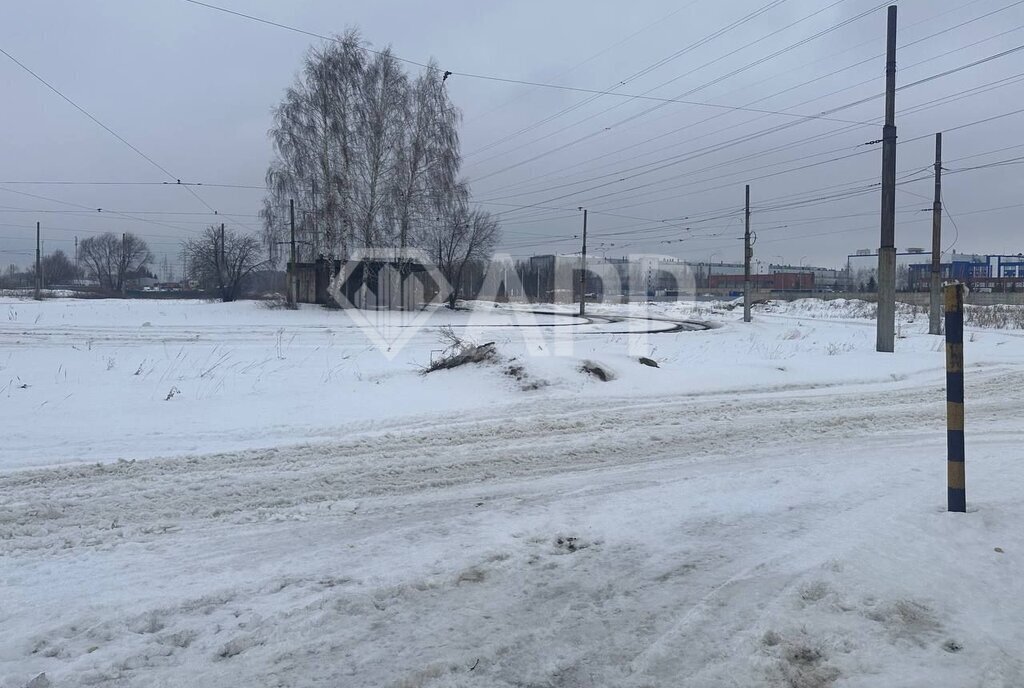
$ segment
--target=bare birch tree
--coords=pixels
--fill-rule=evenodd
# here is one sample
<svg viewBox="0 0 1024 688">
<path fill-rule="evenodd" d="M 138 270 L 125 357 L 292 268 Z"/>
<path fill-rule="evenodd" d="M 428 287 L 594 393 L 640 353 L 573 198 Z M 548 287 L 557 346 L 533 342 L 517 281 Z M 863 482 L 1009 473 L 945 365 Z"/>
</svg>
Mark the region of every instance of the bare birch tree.
<svg viewBox="0 0 1024 688">
<path fill-rule="evenodd" d="M 442 71 L 433 63 L 411 79 L 388 49 L 368 54 L 357 32 L 350 31 L 329 44 L 311 49 L 295 82 L 276 109 L 270 134 L 276 155 L 267 172 L 268 193 L 263 204 L 264 238 L 274 252 L 289 240 L 288 199 L 295 199 L 299 261 L 312 260 L 320 254 L 349 258 L 354 248 L 416 248 L 431 240 L 443 207 L 460 191 L 456 181 L 460 163 L 458 125 L 462 116 L 448 99 Z"/>
</svg>

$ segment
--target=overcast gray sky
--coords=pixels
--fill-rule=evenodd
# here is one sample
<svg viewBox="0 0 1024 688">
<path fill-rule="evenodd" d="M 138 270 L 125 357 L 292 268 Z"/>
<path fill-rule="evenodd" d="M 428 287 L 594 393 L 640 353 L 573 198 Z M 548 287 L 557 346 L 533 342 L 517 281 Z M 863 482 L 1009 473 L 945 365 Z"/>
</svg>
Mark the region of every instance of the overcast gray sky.
<svg viewBox="0 0 1024 688">
<path fill-rule="evenodd" d="M 873 0 L 611 1 L 600 0 L 489 2 L 215 0 L 213 4 L 322 34 L 358 27 L 370 45 L 422 63 L 432 56 L 448 71 L 451 99 L 463 110 L 463 168 L 477 201 L 502 216 L 505 250 L 515 255 L 578 250 L 579 205 L 590 208 L 591 247 L 600 255 L 655 252 L 713 261 L 741 259 L 743 184 L 751 183 L 758 260 L 841 265 L 854 249 L 878 247 L 879 145 L 861 145 L 881 137 L 881 97 L 815 119 L 798 119 L 883 93 L 886 8 Z M 182 181 L 260 186 L 272 151 L 267 136 L 271 110 L 293 78 L 305 51 L 315 39 L 179 0 L 36 0 L 3 3 L 0 46 Z M 158 258 L 180 255 L 180 240 L 216 218 L 186 189 L 165 186 L 24 184 L 15 182 L 164 182 L 163 173 L 0 54 L 4 98 L 0 116 L 0 261 L 27 263 L 36 221 L 42 221 L 46 249 L 73 250 L 73 238 L 107 231 L 134 231 L 147 239 Z M 1024 134 L 1024 109 L 1024 50 L 905 89 L 897 97 L 898 152 L 897 247 L 929 247 L 934 132 L 944 130 L 944 202 L 958 229 L 957 251 L 1013 253 L 1024 251 L 1021 229 Z M 902 0 L 899 4 L 900 86 L 1024 45 L 1024 3 L 1013 0 Z M 206 187 L 197 192 L 232 225 L 256 228 L 261 190 Z M 688 101 L 684 104 L 536 87 L 471 77 L 467 73 Z M 948 247 L 957 233 L 947 217 L 944 230 Z"/>
</svg>

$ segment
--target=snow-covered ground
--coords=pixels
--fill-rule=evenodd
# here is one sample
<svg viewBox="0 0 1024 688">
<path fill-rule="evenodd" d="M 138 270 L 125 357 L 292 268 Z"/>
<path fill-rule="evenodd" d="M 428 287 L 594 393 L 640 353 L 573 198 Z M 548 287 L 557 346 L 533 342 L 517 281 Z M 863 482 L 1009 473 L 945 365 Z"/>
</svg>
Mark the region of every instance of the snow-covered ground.
<svg viewBox="0 0 1024 688">
<path fill-rule="evenodd" d="M 875 354 L 873 325 L 859 302 L 767 304 L 745 325 L 738 312 L 699 303 L 593 307 L 594 320 L 538 314 L 478 302 L 470 312 L 428 312 L 427 326 L 382 313 L 370 329 L 343 311 L 270 310 L 255 304 L 4 299 L 0 309 L 0 394 L 0 688 L 21 687 L 43 671 L 53 686 L 931 686 L 1024 686 L 1024 465 L 1021 461 L 1024 332 L 970 329 L 966 345 L 968 514 L 945 513 L 944 349 L 922 315 L 904 311 L 895 355 Z M 446 323 L 476 342 L 496 342 L 499 361 L 421 375 L 441 347 L 438 329 Z M 639 329 L 673 329 L 678 321 L 709 322 L 713 329 L 639 335 Z M 579 370 L 587 360 L 615 376 L 606 383 Z M 638 355 L 653 357 L 659 369 L 639 364 Z"/>
</svg>

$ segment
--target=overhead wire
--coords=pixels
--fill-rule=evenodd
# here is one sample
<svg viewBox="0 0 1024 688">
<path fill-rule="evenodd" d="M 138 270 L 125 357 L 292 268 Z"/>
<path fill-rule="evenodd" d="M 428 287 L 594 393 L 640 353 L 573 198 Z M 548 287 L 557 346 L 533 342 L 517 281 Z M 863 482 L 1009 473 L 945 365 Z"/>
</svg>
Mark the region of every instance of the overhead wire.
<svg viewBox="0 0 1024 688">
<path fill-rule="evenodd" d="M 180 182 L 180 177 L 175 175 L 99 119 L 60 90 L 5 49 L 0 48 L 0 52 L 20 68 L 92 121 L 146 161 L 151 165 L 176 182 Z M 187 191 L 209 210 L 216 213 L 216 209 L 200 196 L 191 185 L 182 184 Z"/>
<path fill-rule="evenodd" d="M 657 153 L 663 154 L 666 150 L 690 143 L 720 133 L 748 125 L 767 116 L 763 115 L 746 121 L 733 124 L 671 145 L 667 147 L 661 147 L 655 151 L 639 154 L 613 163 L 600 166 L 595 169 L 600 169 L 610 167 Z M 903 71 L 908 70 L 946 56 L 981 44 L 1011 33 L 1024 29 L 1024 25 L 1019 25 L 1012 28 L 963 46 L 955 48 L 903 67 Z M 746 105 L 755 104 L 772 98 L 794 89 L 834 75 L 848 69 L 868 62 L 876 58 L 872 57 L 821 77 L 804 82 L 767 96 L 746 103 Z M 860 82 L 840 88 L 804 101 L 795 105 L 790 108 L 800 107 L 842 92 L 873 82 L 875 76 Z M 716 114 L 692 124 L 641 141 L 635 145 L 640 145 L 657 140 L 666 136 L 709 122 L 722 116 L 721 114 Z M 551 187 L 550 182 L 544 183 L 540 181 L 558 172 L 532 177 L 528 182 L 503 186 L 507 191 L 525 185 L 540 184 L 540 190 L 546 190 L 559 187 Z M 904 48 L 933 38 L 982 18 L 977 17 L 973 19 L 906 44 L 899 47 Z M 566 170 L 593 162 L 629 149 L 633 146 L 627 146 L 605 154 L 597 156 L 564 168 Z M 622 172 L 619 170 L 560 185 L 561 188 L 583 183 L 588 180 L 594 180 L 614 176 Z M 1024 4 L 1024 0 L 1019 0 L 1011 5 L 981 16 L 988 16 L 1018 4 Z M 841 133 L 856 128 L 852 126 L 840 128 L 836 133 Z M 514 195 L 525 195 L 529 193 L 535 193 L 538 189 L 534 190 Z"/>
<path fill-rule="evenodd" d="M 743 72 L 840 28 L 885 6 L 884 3 L 852 18 L 843 21 L 813 35 L 800 40 L 772 54 L 749 63 L 727 74 L 685 91 L 672 99 L 664 99 L 657 105 L 619 120 L 606 127 L 591 132 L 574 140 L 486 174 L 475 176 L 474 181 L 479 182 L 522 166 L 585 141 L 621 126 L 655 111 L 671 102 L 691 104 L 694 102 L 683 99 L 725 79 Z M 742 106 L 725 106 L 721 104 L 705 103 L 707 107 L 718 107 L 733 112 L 740 111 L 761 112 L 758 114 L 799 117 L 799 113 Z M 618 104 L 568 126 L 506 152 L 510 153 L 523 147 L 558 134 L 602 114 L 618 107 Z M 826 115 L 807 115 L 815 119 L 843 121 Z M 671 80 L 644 93 L 649 93 L 675 80 Z M 642 94 L 635 99 L 650 99 L 653 97 Z M 861 124 L 865 123 L 845 120 L 844 123 Z M 801 22 L 796 21 L 791 26 Z M 712 64 L 715 60 L 705 64 Z M 734 50 L 730 55 L 738 51 Z"/>
<path fill-rule="evenodd" d="M 848 146 L 746 169 L 723 174 L 661 189 L 657 189 L 615 200 L 616 205 L 624 200 L 631 200 L 671 190 L 676 193 L 681 189 L 705 182 L 743 175 L 746 181 L 756 181 L 839 161 L 869 153 L 875 149 L 859 146 Z M 982 85 L 956 95 L 930 101 L 908 109 L 902 113 L 905 117 L 936 106 L 951 103 L 996 88 L 1024 81 L 1024 73 Z M 733 160 L 684 173 L 629 189 L 623 190 L 602 196 L 602 201 L 610 203 L 609 197 L 641 188 L 655 186 L 715 169 L 792 148 L 792 144 L 785 144 L 758 153 L 745 155 Z M 845 154 L 768 174 L 751 177 L 749 173 L 773 168 L 830 154 L 845 151 L 852 151 Z M 664 196 L 616 208 L 634 207 L 666 200 L 675 196 Z M 731 184 L 722 184 L 688 192 L 690 196 L 727 187 Z M 589 202 L 588 198 L 580 202 Z"/>
<path fill-rule="evenodd" d="M 599 189 L 674 166 L 680 162 L 683 156 L 671 156 L 658 162 L 657 166 L 616 180 L 599 184 L 586 188 L 539 201 L 536 205 L 545 204 Z M 1024 49 L 1024 44 L 970 63 L 953 68 L 900 87 L 900 89 L 906 89 L 960 72 L 1015 53 Z M 792 126 L 797 123 L 788 123 L 780 126 L 774 127 L 689 153 L 690 159 L 728 148 Z M 872 95 L 825 111 L 832 112 L 847 109 L 880 98 L 882 94 Z M 535 205 L 523 205 L 524 210 Z"/>
<path fill-rule="evenodd" d="M 560 72 L 552 78 L 557 79 L 570 73 L 629 41 L 656 26 L 662 25 L 674 16 L 700 2 L 702 0 L 691 0 L 691 2 L 676 8 L 667 14 L 635 31 L 627 36 L 608 46 L 569 68 Z M 523 94 L 518 94 L 464 122 L 466 126 L 509 105 L 523 97 Z"/>
<path fill-rule="evenodd" d="M 669 156 L 644 164 L 621 170 L 616 173 L 612 173 L 601 175 L 577 182 L 551 187 L 550 185 L 544 188 L 551 189 L 564 188 L 569 186 L 573 186 L 586 181 L 594 181 L 612 176 L 618 176 L 625 173 L 639 170 L 666 162 L 679 161 L 684 157 L 688 155 L 694 155 L 698 153 L 706 155 L 707 147 L 702 149 L 697 149 L 684 154 Z M 938 78 L 966 69 L 973 67 L 990 60 L 1005 56 L 1024 48 L 1024 46 L 1020 46 L 1010 51 L 1006 51 L 977 62 L 962 66 L 956 69 L 945 72 L 939 75 L 933 75 L 924 79 L 901 86 L 897 90 L 898 92 L 926 82 Z M 881 98 L 883 94 L 875 94 L 874 96 L 840 106 L 838 109 L 844 109 L 855 106 L 874 99 Z M 773 133 L 781 129 L 789 128 L 793 124 L 791 123 L 764 130 L 755 133 L 755 137 L 769 133 Z M 752 135 L 747 135 L 725 142 L 734 145 L 738 142 L 744 142 L 749 139 Z M 709 148 L 712 150 L 719 150 L 718 146 L 723 144 L 717 144 Z M 840 128 L 840 132 L 847 131 L 853 127 Z M 833 92 L 831 95 L 848 89 L 844 88 Z M 648 172 L 663 169 L 661 166 L 653 170 L 648 170 Z M 616 181 L 630 178 L 637 175 L 631 175 L 630 177 L 621 178 Z M 832 135 L 827 133 L 821 136 L 826 137 Z M 525 194 L 513 194 L 511 197 Z M 872 125 L 876 124 L 878 120 L 875 120 Z M 726 129 L 731 128 L 735 127 L 727 127 Z M 750 156 L 745 156 L 743 159 Z M 835 110 L 836 108 L 831 109 Z"/>
<path fill-rule="evenodd" d="M 641 95 L 646 95 L 658 90 L 663 87 L 737 53 L 809 19 L 847 0 L 837 0 L 832 3 L 783 27 L 752 41 L 699 66 L 693 68 L 667 81 L 645 90 Z M 482 160 L 473 162 L 473 164 L 483 164 L 493 159 L 504 156 L 528 146 L 564 132 L 594 118 L 628 104 L 632 99 L 616 104 L 559 129 Z M 700 87 L 680 94 L 676 98 L 682 98 L 704 88 Z M 589 103 L 591 98 L 578 105 L 581 106 Z M 510 136 L 495 144 L 509 140 Z M 654 109 L 660 108 L 666 104 L 662 103 Z M 723 31 L 719 31 L 718 36 L 723 35 Z M 619 125 L 615 124 L 605 130 Z M 526 130 L 521 130 L 516 134 L 521 133 Z M 541 122 L 551 121 L 548 119 Z M 482 177 L 475 180 L 480 181 Z"/>
<path fill-rule="evenodd" d="M 468 158 L 490 149 L 580 108 L 606 95 L 613 95 L 618 88 L 638 79 L 692 51 L 703 46 L 717 38 L 763 14 L 787 0 L 773 0 L 722 28 L 649 65 L 604 89 L 592 91 L 590 98 L 562 109 L 555 113 L 530 124 L 482 147 L 465 155 Z M 507 83 L 517 83 L 538 88 L 553 88 L 557 85 L 495 77 L 489 77 L 481 75 L 471 75 L 475 78 L 487 79 Z M 456 73 L 461 76 L 471 76 L 463 73 Z M 571 90 L 573 87 L 566 87 L 562 90 Z"/>
</svg>

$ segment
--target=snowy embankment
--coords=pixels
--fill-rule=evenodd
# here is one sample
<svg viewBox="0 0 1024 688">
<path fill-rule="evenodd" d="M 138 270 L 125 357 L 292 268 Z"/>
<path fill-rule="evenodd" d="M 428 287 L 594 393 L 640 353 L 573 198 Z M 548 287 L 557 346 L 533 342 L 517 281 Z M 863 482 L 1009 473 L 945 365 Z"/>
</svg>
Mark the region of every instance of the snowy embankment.
<svg viewBox="0 0 1024 688">
<path fill-rule="evenodd" d="M 4 304 L 13 312 L 1 330 L 3 376 L 21 383 L 3 389 L 6 470 L 0 473 L 0 686 L 19 688 L 43 671 L 54 686 L 102 685 L 495 686 L 1016 686 L 1024 684 L 1024 503 L 1018 498 L 1024 467 L 1016 455 L 1024 430 L 1017 403 L 1024 378 L 1024 339 L 1015 332 L 976 331 L 967 346 L 968 514 L 945 514 L 943 348 L 922 317 L 904 317 L 896 355 L 875 355 L 873 324 L 851 313 L 829 320 L 760 308 L 752 325 L 737 322 L 739 313 L 706 306 L 658 305 L 653 318 L 715 320 L 718 329 L 653 335 L 631 346 L 622 320 L 589 323 L 542 315 L 528 337 L 507 309 L 478 304 L 472 313 L 440 314 L 388 360 L 342 312 L 268 311 L 251 304 L 60 302 Z M 437 345 L 437 326 L 451 320 L 476 341 L 496 341 L 500 362 L 420 375 Z M 609 383 L 579 372 L 581 361 L 596 361 L 615 374 Z M 603 316 L 642 315 L 637 305 L 591 309 Z M 662 367 L 639 365 L 637 346 Z"/>
</svg>

